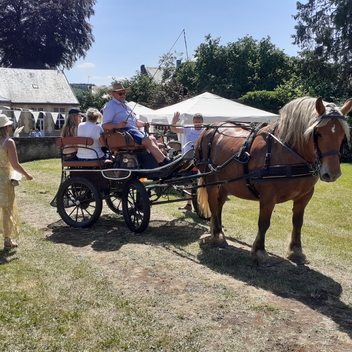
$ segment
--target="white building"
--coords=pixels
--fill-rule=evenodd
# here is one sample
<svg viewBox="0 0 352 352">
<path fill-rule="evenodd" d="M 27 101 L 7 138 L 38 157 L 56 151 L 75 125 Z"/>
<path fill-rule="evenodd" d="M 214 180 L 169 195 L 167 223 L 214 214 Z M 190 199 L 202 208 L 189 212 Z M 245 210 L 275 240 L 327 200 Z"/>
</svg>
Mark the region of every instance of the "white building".
<svg viewBox="0 0 352 352">
<path fill-rule="evenodd" d="M 28 136 L 30 130 L 38 128 L 43 136 L 52 136 L 59 135 L 66 115 L 71 108 L 79 106 L 79 103 L 64 73 L 58 70 L 44 69 L 28 69 L 6 68 L 0 68 L 0 111 L 14 120 L 14 127 L 19 127 L 24 126 L 20 136 Z"/>
</svg>

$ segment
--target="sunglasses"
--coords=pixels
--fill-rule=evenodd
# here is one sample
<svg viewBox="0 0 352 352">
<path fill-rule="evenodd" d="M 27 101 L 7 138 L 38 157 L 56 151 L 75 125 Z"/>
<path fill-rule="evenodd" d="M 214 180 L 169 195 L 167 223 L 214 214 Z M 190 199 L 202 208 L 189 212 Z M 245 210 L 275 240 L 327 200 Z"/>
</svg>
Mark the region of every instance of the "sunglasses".
<svg viewBox="0 0 352 352">
<path fill-rule="evenodd" d="M 126 95 L 126 93 L 118 93 L 119 97 L 120 96 Z"/>
</svg>

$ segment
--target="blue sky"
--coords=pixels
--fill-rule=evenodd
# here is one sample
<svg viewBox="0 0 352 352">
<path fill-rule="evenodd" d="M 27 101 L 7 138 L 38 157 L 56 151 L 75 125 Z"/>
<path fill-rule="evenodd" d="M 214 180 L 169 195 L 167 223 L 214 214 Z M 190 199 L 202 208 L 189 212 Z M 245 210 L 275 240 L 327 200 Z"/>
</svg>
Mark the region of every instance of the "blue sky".
<svg viewBox="0 0 352 352">
<path fill-rule="evenodd" d="M 272 43 L 291 57 L 297 55 L 299 48 L 292 44 L 293 40 L 291 36 L 294 32 L 295 20 L 291 17 L 297 13 L 295 0 L 177 0 L 173 1 L 167 0 L 98 0 L 95 6 L 95 15 L 90 19 L 93 29 L 95 40 L 85 59 L 77 61 L 73 69 L 64 71 L 70 83 L 89 83 L 99 85 L 110 85 L 113 77 L 117 79 L 128 78 L 136 74 L 142 64 L 149 66 L 158 66 L 159 60 L 162 55 L 168 53 L 175 43 L 172 51 L 183 52 L 186 59 L 186 48 L 183 34 L 176 43 L 180 34 L 185 29 L 188 57 L 192 58 L 195 50 L 200 44 L 205 42 L 205 36 L 211 34 L 212 38 L 221 38 L 220 44 L 225 45 L 230 42 L 234 42 L 248 35 L 258 41 L 269 36 Z"/>
</svg>

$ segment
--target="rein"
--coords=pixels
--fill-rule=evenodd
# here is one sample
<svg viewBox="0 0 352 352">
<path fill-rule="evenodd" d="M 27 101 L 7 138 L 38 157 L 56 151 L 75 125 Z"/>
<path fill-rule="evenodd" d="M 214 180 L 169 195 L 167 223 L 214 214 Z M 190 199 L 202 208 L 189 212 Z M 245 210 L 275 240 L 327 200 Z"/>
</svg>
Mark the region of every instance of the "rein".
<svg viewBox="0 0 352 352">
<path fill-rule="evenodd" d="M 320 168 L 321 162 L 320 164 L 320 159 L 317 159 L 312 163 L 307 162 L 307 161 L 291 148 L 286 144 L 285 144 L 279 139 L 274 135 L 271 133 L 268 134 L 273 138 L 279 143 L 287 150 L 294 155 L 299 159 L 306 165 L 307 165 L 313 174 L 314 177 L 318 172 Z M 328 153 L 323 153 L 326 154 Z"/>
</svg>

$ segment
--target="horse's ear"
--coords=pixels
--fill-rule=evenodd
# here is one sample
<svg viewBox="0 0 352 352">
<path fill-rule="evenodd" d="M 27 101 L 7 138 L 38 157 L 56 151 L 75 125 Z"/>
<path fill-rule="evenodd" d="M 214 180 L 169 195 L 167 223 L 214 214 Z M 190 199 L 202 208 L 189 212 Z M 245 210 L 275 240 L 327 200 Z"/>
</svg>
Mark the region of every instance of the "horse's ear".
<svg viewBox="0 0 352 352">
<path fill-rule="evenodd" d="M 352 99 L 348 99 L 350 100 L 347 100 L 340 110 L 341 112 L 344 116 L 348 114 L 347 113 L 352 109 Z"/>
<path fill-rule="evenodd" d="M 316 108 L 316 110 L 318 114 L 318 116 L 322 116 L 325 112 L 326 109 L 323 103 L 323 101 L 322 97 L 318 97 L 320 98 L 317 98 L 315 106 Z"/>
</svg>

